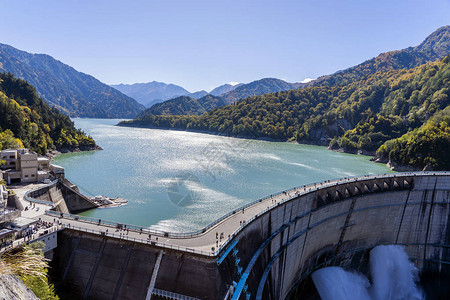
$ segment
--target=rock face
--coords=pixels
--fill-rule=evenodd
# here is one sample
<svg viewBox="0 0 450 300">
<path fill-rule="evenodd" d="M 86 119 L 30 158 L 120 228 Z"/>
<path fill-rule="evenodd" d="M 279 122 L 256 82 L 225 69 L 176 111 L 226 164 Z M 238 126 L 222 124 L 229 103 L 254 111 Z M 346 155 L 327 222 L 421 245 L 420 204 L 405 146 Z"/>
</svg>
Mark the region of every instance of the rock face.
<svg viewBox="0 0 450 300">
<path fill-rule="evenodd" d="M 25 285 L 17 276 L 13 275 L 0 275 L 0 300 L 39 300 L 39 298 L 28 288 Z"/>
</svg>

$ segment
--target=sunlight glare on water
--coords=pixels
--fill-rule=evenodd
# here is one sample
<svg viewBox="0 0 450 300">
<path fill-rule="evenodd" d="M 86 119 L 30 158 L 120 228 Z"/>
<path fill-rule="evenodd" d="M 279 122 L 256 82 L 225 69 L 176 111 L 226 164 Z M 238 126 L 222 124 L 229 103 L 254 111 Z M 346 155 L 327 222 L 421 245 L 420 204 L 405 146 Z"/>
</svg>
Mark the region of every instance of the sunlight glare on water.
<svg viewBox="0 0 450 300">
<path fill-rule="evenodd" d="M 369 157 L 346 154 L 329 151 L 324 147 L 232 138 L 206 134 L 181 131 L 123 127 L 113 126 L 121 120 L 101 119 L 74 119 L 76 126 L 92 136 L 104 150 L 100 151 L 63 154 L 57 157 L 55 163 L 66 168 L 66 177 L 80 188 L 83 193 L 90 196 L 100 195 L 125 198 L 129 201 L 128 205 L 119 208 L 97 209 L 86 212 L 82 215 L 163 230 L 187 232 L 199 229 L 232 210 L 256 199 L 296 186 L 336 178 L 366 174 L 382 174 L 390 171 L 385 165 L 370 162 Z"/>
</svg>

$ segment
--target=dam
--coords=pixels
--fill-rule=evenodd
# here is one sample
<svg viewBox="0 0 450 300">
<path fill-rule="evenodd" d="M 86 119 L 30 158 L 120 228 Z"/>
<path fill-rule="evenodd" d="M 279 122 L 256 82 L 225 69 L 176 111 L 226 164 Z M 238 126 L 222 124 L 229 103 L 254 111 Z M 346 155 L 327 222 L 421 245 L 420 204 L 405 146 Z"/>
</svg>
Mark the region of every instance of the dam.
<svg viewBox="0 0 450 300">
<path fill-rule="evenodd" d="M 227 214 L 199 231 L 190 233 L 171 233 L 74 215 L 70 207 L 77 209 L 83 206 L 82 201 L 64 185 L 57 185 L 29 194 L 29 201 L 48 201 L 53 203 L 39 218 L 47 222 L 56 222 L 65 228 L 58 232 L 58 247 L 54 249 L 52 266 L 68 290 L 84 299 L 287 299 L 291 298 L 318 299 L 309 275 L 317 269 L 328 266 L 338 266 L 355 269 L 363 273 L 367 272 L 368 252 L 377 245 L 403 245 L 410 259 L 420 271 L 421 283 L 426 291 L 431 290 L 443 297 L 450 295 L 448 284 L 450 280 L 450 229 L 449 224 L 450 172 L 422 172 L 417 173 L 400 173 L 339 179 L 298 187 L 259 199 Z M 56 195 L 57 203 L 48 198 L 49 192 Z"/>
</svg>

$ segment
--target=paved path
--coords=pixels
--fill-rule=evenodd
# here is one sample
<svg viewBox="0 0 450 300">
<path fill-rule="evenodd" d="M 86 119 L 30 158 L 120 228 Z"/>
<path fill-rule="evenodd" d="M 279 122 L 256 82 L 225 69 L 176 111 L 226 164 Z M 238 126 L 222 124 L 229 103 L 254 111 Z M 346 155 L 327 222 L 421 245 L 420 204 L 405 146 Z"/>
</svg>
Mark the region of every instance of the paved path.
<svg viewBox="0 0 450 300">
<path fill-rule="evenodd" d="M 40 216 L 44 214 L 47 209 L 48 211 L 49 206 L 43 204 L 35 203 L 34 206 L 24 199 L 24 196 L 27 191 L 46 185 L 42 183 L 34 183 L 30 184 L 25 184 L 9 185 L 7 189 L 13 190 L 18 197 L 24 208 L 28 206 L 28 210 L 21 211 L 21 217 L 31 218 L 35 218 Z"/>
<path fill-rule="evenodd" d="M 211 252 L 221 246 L 227 241 L 228 235 L 232 235 L 237 230 L 249 219 L 268 208 L 274 206 L 282 200 L 287 199 L 287 195 L 282 194 L 258 203 L 247 208 L 243 211 L 239 211 L 219 223 L 215 226 L 211 228 L 203 234 L 196 236 L 187 238 L 169 237 L 165 237 L 161 234 L 151 234 L 151 240 L 148 240 L 148 234 L 141 233 L 138 231 L 131 230 L 127 233 L 125 230 L 117 231 L 117 229 L 111 226 L 99 225 L 82 221 L 78 221 L 71 219 L 62 218 L 46 215 L 38 216 L 43 220 L 49 222 L 60 221 L 67 227 L 75 228 L 90 232 L 106 232 L 108 229 L 108 235 L 131 240 L 137 240 L 146 243 L 153 241 L 159 244 L 172 245 L 173 248 L 190 248 L 207 252 Z M 216 232 L 219 237 L 220 239 L 216 239 Z M 295 192 L 290 193 L 293 197 Z M 223 238 L 220 237 L 223 233 Z"/>
</svg>

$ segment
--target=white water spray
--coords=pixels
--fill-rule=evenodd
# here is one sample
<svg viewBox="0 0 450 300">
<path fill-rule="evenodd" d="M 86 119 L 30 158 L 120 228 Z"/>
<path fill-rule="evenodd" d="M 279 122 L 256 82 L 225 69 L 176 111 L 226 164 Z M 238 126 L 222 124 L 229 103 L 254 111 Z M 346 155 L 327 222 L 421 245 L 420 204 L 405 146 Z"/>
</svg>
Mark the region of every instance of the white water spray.
<svg viewBox="0 0 450 300">
<path fill-rule="evenodd" d="M 347 271 L 339 267 L 329 267 L 318 270 L 312 274 L 312 278 L 322 300 L 417 300 L 424 299 L 423 293 L 415 284 L 418 278 L 417 273 L 417 268 L 410 262 L 406 253 L 402 246 L 389 245 L 385 246 L 378 246 L 370 251 L 370 267 L 371 283 L 364 275 L 353 272 Z"/>
</svg>

